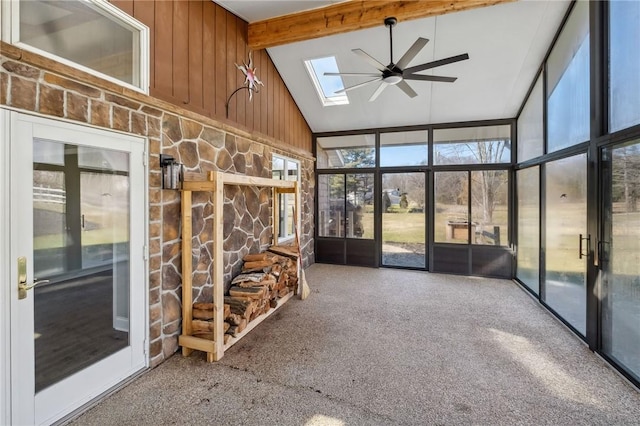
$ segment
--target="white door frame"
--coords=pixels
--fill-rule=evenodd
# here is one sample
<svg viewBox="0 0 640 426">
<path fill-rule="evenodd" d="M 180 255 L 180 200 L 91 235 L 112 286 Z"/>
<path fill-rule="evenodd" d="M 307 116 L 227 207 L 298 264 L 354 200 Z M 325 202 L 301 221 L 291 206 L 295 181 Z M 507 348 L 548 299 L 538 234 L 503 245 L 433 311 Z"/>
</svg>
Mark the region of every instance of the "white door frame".
<svg viewBox="0 0 640 426">
<path fill-rule="evenodd" d="M 2 238 L 0 242 L 0 282 L 5 282 L 0 289 L 0 424 L 10 424 L 10 362 L 9 354 L 10 348 L 9 342 L 10 334 L 10 315 L 9 281 L 10 271 L 9 266 L 10 244 L 9 237 L 10 228 L 9 215 L 10 203 L 9 177 L 10 172 L 9 163 L 9 145 L 10 137 L 9 114 L 4 108 L 0 108 L 0 234 Z"/>
<path fill-rule="evenodd" d="M 18 419 L 16 415 L 22 401 L 28 401 L 25 406 L 35 402 L 33 411 L 35 423 L 49 423 L 57 421 L 150 364 L 146 344 L 148 340 L 148 265 L 144 255 L 148 239 L 148 179 L 146 171 L 147 140 L 143 138 L 47 118 L 0 109 L 0 135 L 3 139 L 0 149 L 0 182 L 2 205 L 0 212 L 0 229 L 4 237 L 0 247 L 0 276 L 6 284 L 0 290 L 1 325 L 0 330 L 0 375 L 2 382 L 0 389 L 0 423 L 10 424 Z M 139 146 L 131 155 L 132 181 L 144 182 L 144 186 L 135 197 L 131 192 L 131 212 L 140 208 L 132 203 L 143 201 L 143 230 L 131 226 L 130 240 L 133 247 L 140 247 L 140 252 L 130 252 L 130 259 L 137 271 L 130 278 L 132 283 L 137 283 L 144 288 L 132 288 L 131 299 L 132 313 L 141 311 L 142 317 L 137 319 L 130 332 L 132 368 L 123 375 L 108 377 L 108 385 L 104 385 L 105 375 L 88 375 L 82 383 L 93 383 L 102 380 L 103 386 L 93 386 L 81 397 L 73 401 L 68 401 L 66 390 L 77 389 L 80 382 L 73 376 L 63 380 L 55 388 L 45 389 L 34 396 L 33 386 L 11 386 L 22 381 L 16 372 L 22 362 L 25 368 L 33 367 L 33 360 L 20 354 L 14 332 L 19 323 L 32 323 L 34 319 L 23 316 L 25 309 L 16 309 L 17 285 L 13 285 L 16 275 L 15 257 L 18 248 L 16 226 L 21 221 L 33 219 L 17 217 L 17 203 L 31 201 L 31 191 L 24 195 L 25 199 L 10 190 L 15 187 L 16 172 L 10 170 L 17 165 L 15 161 L 21 153 L 13 151 L 11 137 L 18 137 L 20 127 L 17 122 L 54 127 L 62 133 L 67 133 L 77 139 L 79 133 L 97 138 L 116 138 Z M 46 409 L 50 414 L 44 418 L 37 418 L 36 406 L 47 400 Z M 29 270 L 33 269 L 32 250 L 29 256 Z M 34 277 L 29 273 L 29 283 Z M 16 389 L 20 389 L 21 395 L 16 394 Z M 143 276 L 136 280 L 135 275 Z M 31 145 L 25 151 L 31 151 Z"/>
</svg>

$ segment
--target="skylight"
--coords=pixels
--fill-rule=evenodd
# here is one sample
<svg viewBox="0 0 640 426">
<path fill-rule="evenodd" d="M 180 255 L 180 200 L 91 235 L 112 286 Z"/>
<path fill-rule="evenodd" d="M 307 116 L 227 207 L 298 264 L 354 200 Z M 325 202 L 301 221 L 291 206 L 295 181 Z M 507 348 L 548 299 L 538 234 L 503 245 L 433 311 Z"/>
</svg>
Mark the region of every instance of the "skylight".
<svg viewBox="0 0 640 426">
<path fill-rule="evenodd" d="M 325 106 L 344 105 L 350 103 L 345 93 L 336 94 L 335 92 L 344 89 L 344 85 L 341 76 L 325 76 L 324 72 L 339 72 L 335 57 L 328 57 L 306 60 L 305 64 L 315 88 L 323 105 Z"/>
</svg>

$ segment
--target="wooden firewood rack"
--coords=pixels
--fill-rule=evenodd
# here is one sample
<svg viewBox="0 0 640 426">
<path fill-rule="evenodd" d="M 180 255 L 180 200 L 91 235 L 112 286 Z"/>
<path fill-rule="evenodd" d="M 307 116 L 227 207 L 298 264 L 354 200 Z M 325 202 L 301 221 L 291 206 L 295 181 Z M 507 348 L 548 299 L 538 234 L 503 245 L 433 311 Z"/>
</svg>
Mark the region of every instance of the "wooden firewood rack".
<svg viewBox="0 0 640 426">
<path fill-rule="evenodd" d="M 181 207 L 182 233 L 182 331 L 178 341 L 184 356 L 189 356 L 195 349 L 206 353 L 208 362 L 218 361 L 223 357 L 224 352 L 274 312 L 293 296 L 292 292 L 278 300 L 277 306 L 250 322 L 244 330 L 224 343 L 224 298 L 223 219 L 224 185 L 234 185 L 272 188 L 272 242 L 276 245 L 279 232 L 279 194 L 295 193 L 295 213 L 300 216 L 300 199 L 298 182 L 232 174 L 221 172 L 208 172 L 206 179 L 185 179 L 182 186 L 182 203 Z M 192 274 L 193 270 L 192 259 L 192 192 L 210 192 L 214 208 L 213 237 L 213 277 L 214 329 L 213 340 L 192 336 Z"/>
</svg>

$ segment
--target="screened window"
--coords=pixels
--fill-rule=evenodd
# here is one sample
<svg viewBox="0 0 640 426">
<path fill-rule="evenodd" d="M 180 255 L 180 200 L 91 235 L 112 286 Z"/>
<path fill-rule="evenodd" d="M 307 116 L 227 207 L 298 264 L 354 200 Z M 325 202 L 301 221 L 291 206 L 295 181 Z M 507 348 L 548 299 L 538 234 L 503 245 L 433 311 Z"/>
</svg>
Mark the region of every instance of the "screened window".
<svg viewBox="0 0 640 426">
<path fill-rule="evenodd" d="M 294 221 L 295 199 L 295 194 L 280 194 L 278 202 L 279 208 L 279 213 L 278 236 L 279 240 L 291 239 L 295 237 Z M 297 161 L 274 155 L 272 162 L 272 175 L 273 179 L 295 181 L 299 181 L 299 164 Z"/>
<path fill-rule="evenodd" d="M 504 170 L 471 171 L 471 209 L 472 225 L 475 229 L 473 239 L 475 244 L 503 246 L 507 245 L 508 237 L 508 172 Z"/>
<path fill-rule="evenodd" d="M 375 167 L 376 163 L 375 144 L 375 134 L 366 134 L 364 135 L 356 135 L 325 137 L 318 138 L 316 143 L 317 151 L 317 166 L 319 169 L 328 168 L 364 168 Z"/>
<path fill-rule="evenodd" d="M 103 77 L 147 91 L 148 87 L 148 28 L 107 2 L 89 1 L 63 1 L 21 0 L 12 4 L 12 29 L 11 42 L 46 55 L 89 72 L 98 73 Z"/>
<path fill-rule="evenodd" d="M 638 46 L 640 46 L 640 2 L 634 1 L 611 1 L 610 6 L 610 56 L 609 60 L 610 80 L 610 91 L 609 95 L 610 103 L 610 131 L 616 131 L 640 124 L 640 55 L 638 55 Z"/>
<path fill-rule="evenodd" d="M 434 242 L 441 242 L 463 244 L 469 243 L 469 221 L 468 200 L 469 195 L 468 172 L 462 171 L 460 172 L 439 172 L 435 173 L 435 195 L 434 238 Z"/>
<path fill-rule="evenodd" d="M 539 77 L 526 103 L 518 120 L 517 158 L 519 163 L 539 156 L 543 154 L 543 96 L 542 77 Z"/>
<path fill-rule="evenodd" d="M 552 152 L 584 142 L 589 139 L 590 125 L 590 108 L 589 35 L 589 1 L 578 1 L 575 6 L 552 51 L 547 63 L 548 141 L 548 152 Z"/>
<path fill-rule="evenodd" d="M 420 131 L 413 131 L 386 133 L 381 133 L 380 138 L 380 167 L 426 165 L 428 160 L 428 130 L 422 130 Z"/>
<path fill-rule="evenodd" d="M 511 163 L 511 126 L 507 125 L 494 126 L 471 127 L 448 129 L 440 129 L 434 130 L 434 165 L 468 164 Z"/>
</svg>

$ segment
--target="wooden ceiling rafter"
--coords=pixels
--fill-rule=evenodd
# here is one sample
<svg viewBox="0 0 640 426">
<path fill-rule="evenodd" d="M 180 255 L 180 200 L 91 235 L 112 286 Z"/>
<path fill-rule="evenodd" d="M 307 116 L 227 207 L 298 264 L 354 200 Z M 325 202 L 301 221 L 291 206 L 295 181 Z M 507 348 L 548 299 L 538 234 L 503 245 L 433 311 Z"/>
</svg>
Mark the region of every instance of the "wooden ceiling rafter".
<svg viewBox="0 0 640 426">
<path fill-rule="evenodd" d="M 291 14 L 250 23 L 248 27 L 248 44 L 250 48 L 256 50 L 327 36 L 381 26 L 385 17 L 394 16 L 401 22 L 414 19 L 423 18 L 509 2 L 514 0 L 415 0 L 409 1 L 353 0 L 335 4 L 325 7 Z"/>
</svg>

